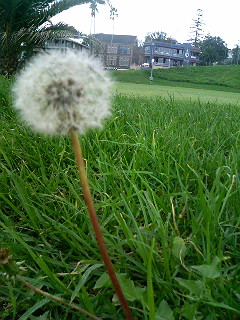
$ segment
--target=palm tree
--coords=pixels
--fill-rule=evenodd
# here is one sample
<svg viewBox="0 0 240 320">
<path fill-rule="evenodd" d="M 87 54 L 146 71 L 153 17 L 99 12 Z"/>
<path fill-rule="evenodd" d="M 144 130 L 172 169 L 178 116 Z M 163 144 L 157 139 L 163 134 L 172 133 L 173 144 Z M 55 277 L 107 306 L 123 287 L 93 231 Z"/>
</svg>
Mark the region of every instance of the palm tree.
<svg viewBox="0 0 240 320">
<path fill-rule="evenodd" d="M 55 15 L 76 5 L 88 3 L 92 5 L 109 3 L 108 0 L 0 0 L 0 73 L 10 76 L 16 72 L 24 61 L 32 55 L 34 48 L 41 47 L 46 40 L 71 36 L 77 32 L 73 27 L 65 24 L 64 23 L 52 24 L 50 20 Z"/>
</svg>

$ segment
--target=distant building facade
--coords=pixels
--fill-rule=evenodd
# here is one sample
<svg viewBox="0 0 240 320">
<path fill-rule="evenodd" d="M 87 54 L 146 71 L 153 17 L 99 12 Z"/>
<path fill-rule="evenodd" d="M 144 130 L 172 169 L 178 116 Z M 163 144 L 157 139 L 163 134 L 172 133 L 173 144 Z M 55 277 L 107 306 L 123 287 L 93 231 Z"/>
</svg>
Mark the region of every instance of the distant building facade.
<svg viewBox="0 0 240 320">
<path fill-rule="evenodd" d="M 144 42 L 145 54 L 145 62 L 151 64 L 153 60 L 153 66 L 166 67 L 194 66 L 199 65 L 199 59 L 200 49 L 189 44 L 169 43 L 163 42 L 154 41 L 150 42 Z"/>
<path fill-rule="evenodd" d="M 99 50 L 98 55 L 102 61 L 105 67 L 116 68 L 129 68 L 134 62 L 135 64 L 137 45 L 137 37 L 129 35 L 122 35 L 106 34 L 100 33 L 93 36 L 101 45 L 101 49 Z"/>
<path fill-rule="evenodd" d="M 46 51 L 50 51 L 57 50 L 62 52 L 66 52 L 70 50 L 73 51 L 77 52 L 82 51 L 89 52 L 89 48 L 81 43 L 82 41 L 81 39 L 69 38 L 61 38 L 63 39 L 47 40 L 42 48 L 42 50 Z"/>
</svg>

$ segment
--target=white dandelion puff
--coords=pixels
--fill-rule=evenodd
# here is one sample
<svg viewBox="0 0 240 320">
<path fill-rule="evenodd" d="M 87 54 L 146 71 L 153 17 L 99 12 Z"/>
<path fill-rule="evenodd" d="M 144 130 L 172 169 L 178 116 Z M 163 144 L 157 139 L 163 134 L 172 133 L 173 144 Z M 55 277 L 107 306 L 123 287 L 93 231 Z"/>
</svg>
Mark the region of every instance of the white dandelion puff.
<svg viewBox="0 0 240 320">
<path fill-rule="evenodd" d="M 102 122 L 106 117 L 110 115 L 111 97 L 110 88 L 112 82 L 107 72 L 103 70 L 103 66 L 99 61 L 92 58 L 83 53 L 68 52 L 68 53 L 53 52 L 49 54 L 41 54 L 35 57 L 21 73 L 17 79 L 13 87 L 14 101 L 15 108 L 19 110 L 24 120 L 37 131 L 46 134 L 66 134 L 72 129 L 79 131 L 82 135 L 88 128 L 102 127 Z"/>
<path fill-rule="evenodd" d="M 49 54 L 43 54 L 35 57 L 17 79 L 13 88 L 13 92 L 15 97 L 15 106 L 21 113 L 23 119 L 37 131 L 47 134 L 53 134 L 64 133 L 69 134 L 72 142 L 77 167 L 85 201 L 89 215 L 99 248 L 102 257 L 112 283 L 127 319 L 133 320 L 132 314 L 120 285 L 110 258 L 107 249 L 95 209 L 87 176 L 83 157 L 78 137 L 77 132 L 84 133 L 88 128 L 101 127 L 103 121 L 110 113 L 110 106 L 111 98 L 110 89 L 111 81 L 100 62 L 94 61 L 89 57 L 84 54 L 76 54 L 72 52 L 63 54 L 56 52 Z"/>
</svg>

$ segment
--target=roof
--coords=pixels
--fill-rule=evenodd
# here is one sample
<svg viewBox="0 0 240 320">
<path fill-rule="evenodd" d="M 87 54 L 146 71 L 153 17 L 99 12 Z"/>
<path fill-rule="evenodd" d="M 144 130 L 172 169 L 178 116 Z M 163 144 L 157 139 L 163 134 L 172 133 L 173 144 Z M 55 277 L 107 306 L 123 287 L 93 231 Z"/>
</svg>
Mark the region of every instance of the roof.
<svg viewBox="0 0 240 320">
<path fill-rule="evenodd" d="M 193 52 L 200 52 L 200 48 L 196 47 L 193 45 L 189 43 L 183 43 L 182 46 L 186 49 L 188 49 Z"/>
<path fill-rule="evenodd" d="M 136 40 L 137 40 L 137 36 L 128 35 L 124 35 L 106 34 L 101 33 L 99 34 L 95 34 L 94 37 L 101 42 L 107 43 L 111 43 L 124 44 L 135 44 Z"/>
<path fill-rule="evenodd" d="M 196 52 L 200 52 L 200 49 L 192 45 L 193 44 L 185 43 L 181 44 L 177 43 L 173 44 L 165 42 L 153 41 L 151 42 L 146 42 L 145 41 L 144 46 L 148 46 L 152 44 L 154 44 L 154 45 L 168 48 L 181 49 L 189 49 L 191 51 Z"/>
<path fill-rule="evenodd" d="M 83 47 L 87 49 L 89 49 L 89 47 L 81 42 L 83 42 L 83 39 L 71 38 L 65 38 L 65 40 L 71 41 L 71 42 L 79 44 Z"/>
</svg>

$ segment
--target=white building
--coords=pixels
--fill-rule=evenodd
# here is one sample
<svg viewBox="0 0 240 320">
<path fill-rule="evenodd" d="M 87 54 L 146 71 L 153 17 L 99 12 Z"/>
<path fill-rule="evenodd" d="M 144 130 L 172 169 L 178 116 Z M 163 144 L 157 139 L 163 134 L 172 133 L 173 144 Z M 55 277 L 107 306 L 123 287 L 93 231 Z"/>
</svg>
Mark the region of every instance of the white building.
<svg viewBox="0 0 240 320">
<path fill-rule="evenodd" d="M 50 40 L 46 41 L 44 46 L 41 48 L 45 51 L 54 50 L 61 50 L 61 52 L 65 52 L 69 50 L 72 50 L 77 52 L 82 51 L 89 52 L 89 48 L 85 45 L 82 44 L 82 40 L 81 39 L 69 38 L 61 38 L 63 39 Z"/>
</svg>

